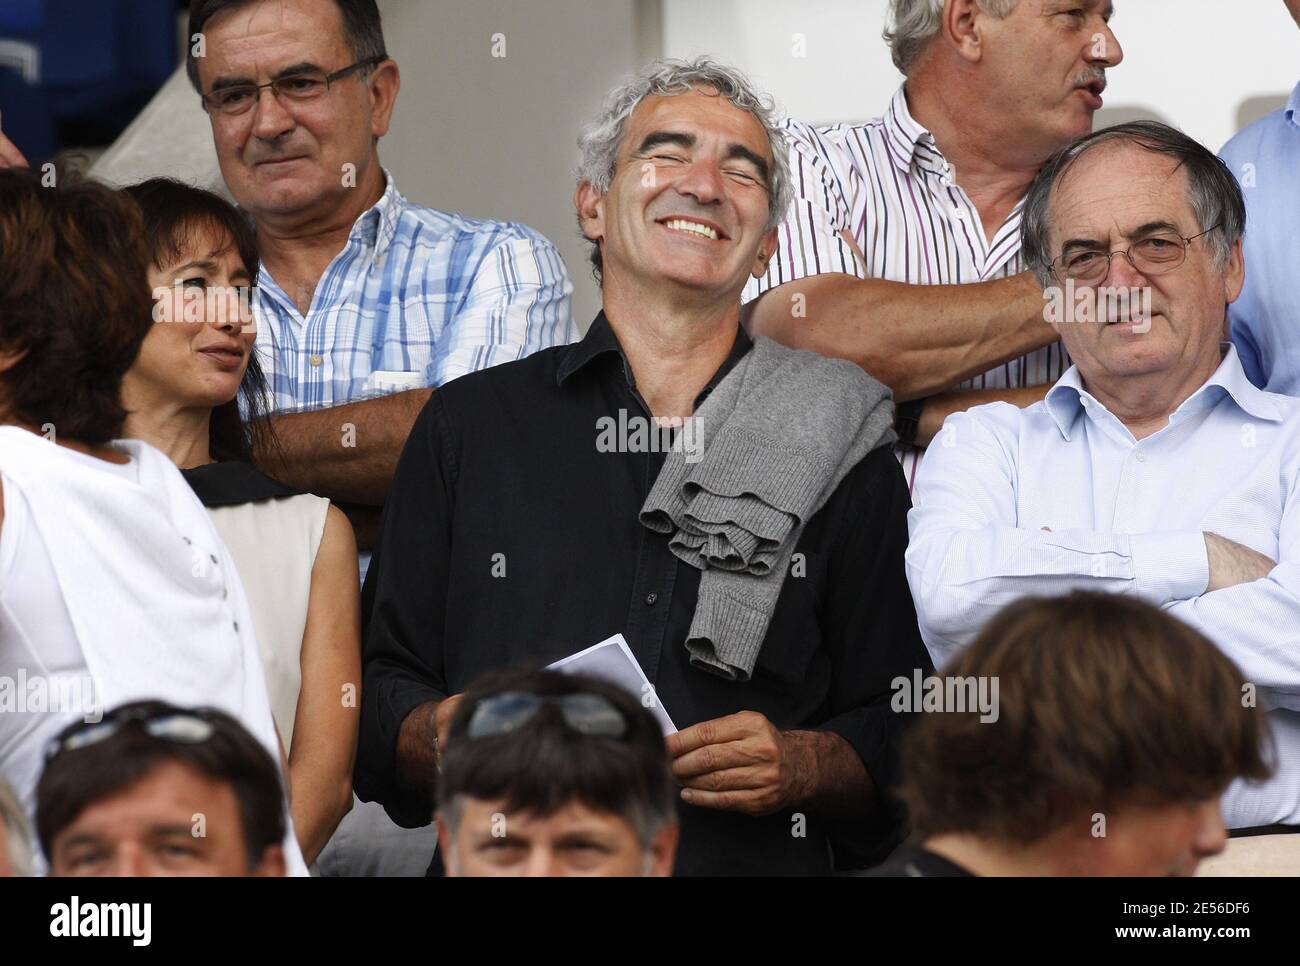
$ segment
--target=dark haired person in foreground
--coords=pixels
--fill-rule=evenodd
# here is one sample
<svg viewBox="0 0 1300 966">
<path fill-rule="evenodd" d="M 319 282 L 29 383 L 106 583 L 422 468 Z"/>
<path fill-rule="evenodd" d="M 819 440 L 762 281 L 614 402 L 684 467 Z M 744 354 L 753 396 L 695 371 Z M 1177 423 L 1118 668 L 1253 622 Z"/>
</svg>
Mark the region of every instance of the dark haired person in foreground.
<svg viewBox="0 0 1300 966">
<path fill-rule="evenodd" d="M 0 715 L 0 769 L 32 810 L 43 751 L 52 736 L 73 721 L 129 701 L 158 697 L 183 706 L 215 706 L 238 718 L 277 761 L 280 753 L 252 620 L 238 571 L 206 511 L 167 456 L 139 440 L 122 440 L 121 384 L 152 325 L 148 277 L 149 253 L 139 209 L 126 196 L 91 183 L 44 187 L 36 174 L 0 170 L 0 678 L 42 682 L 45 699 Z M 284 853 L 290 873 L 307 874 L 297 843 L 287 834 Z"/>
<path fill-rule="evenodd" d="M 659 722 L 633 696 L 618 687 L 588 676 L 541 671 L 498 675 L 467 692 L 450 727 L 438 789 L 438 830 L 444 865 L 451 876 L 498 875 L 665 876 L 671 874 L 679 830 L 674 802 L 676 791 Z"/>
<path fill-rule="evenodd" d="M 123 378 L 123 403 L 128 412 L 123 436 L 148 442 L 174 461 L 205 506 L 236 564 L 249 601 L 275 722 L 287 750 L 294 824 L 307 862 L 314 862 L 352 803 L 351 778 L 359 719 L 360 653 L 359 583 L 355 541 L 346 515 L 321 497 L 297 492 L 260 473 L 250 462 L 254 439 L 271 431 L 263 419 L 266 383 L 253 348 L 255 332 L 248 295 L 259 265 L 254 234 L 241 214 L 219 195 L 160 177 L 126 189 L 140 207 L 152 255 L 148 282 L 154 298 L 154 320 L 137 359 Z M 241 402 L 250 420 L 241 420 Z"/>
<path fill-rule="evenodd" d="M 994 721 L 982 721 L 978 709 L 927 713 L 903 741 L 904 789 L 917 846 L 906 846 L 870 875 L 907 876 L 997 875 L 1192 875 L 1200 861 L 1223 851 L 1226 840 L 1219 798 L 1232 780 L 1268 777 L 1263 751 L 1267 733 L 1263 711 L 1242 702 L 1245 683 L 1239 669 L 1201 634 L 1145 602 L 1117 595 L 1080 591 L 1061 598 L 1030 597 L 1014 602 L 989 621 L 975 641 L 940 672 L 945 679 L 988 679 L 998 681 L 998 714 Z"/>
<path fill-rule="evenodd" d="M 37 790 L 36 818 L 39 841 L 54 876 L 281 876 L 286 873 L 282 845 L 287 823 L 278 767 L 264 748 L 233 718 L 212 708 L 184 709 L 157 701 L 141 701 L 117 707 L 95 723 L 78 722 L 61 732 L 50 746 L 48 760 Z"/>
<path fill-rule="evenodd" d="M 1279 750 L 1274 778 L 1263 785 L 1235 784 L 1224 796 L 1224 817 L 1230 830 L 1277 833 L 1268 847 L 1299 865 L 1300 811 L 1300 650 L 1294 645 L 1300 600 L 1300 400 L 1256 389 L 1226 337 L 1226 309 L 1238 296 L 1246 272 L 1240 244 L 1246 218 L 1241 190 L 1222 162 L 1198 142 L 1163 124 L 1133 121 L 1081 138 L 1046 163 L 1030 190 L 1023 214 L 1024 249 L 1045 288 L 1045 306 L 1075 363 L 1040 402 L 1023 409 L 998 402 L 951 415 L 931 449 L 909 521 L 908 575 L 926 643 L 938 666 L 967 644 L 991 614 L 1012 599 L 1087 589 L 1135 595 L 1167 610 L 1212 640 L 1238 665 L 1256 692 Z M 1227 853 L 1255 847 L 1233 841 Z"/>
</svg>

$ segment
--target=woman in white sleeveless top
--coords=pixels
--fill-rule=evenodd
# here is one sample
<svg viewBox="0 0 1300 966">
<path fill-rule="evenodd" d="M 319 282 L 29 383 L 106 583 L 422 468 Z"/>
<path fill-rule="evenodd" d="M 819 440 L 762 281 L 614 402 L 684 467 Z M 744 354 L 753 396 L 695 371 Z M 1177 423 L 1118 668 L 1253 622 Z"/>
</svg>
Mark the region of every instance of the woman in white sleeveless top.
<svg viewBox="0 0 1300 966">
<path fill-rule="evenodd" d="M 281 756 L 249 609 L 234 562 L 209 517 L 171 460 L 140 440 L 119 440 L 125 415 L 119 400 L 121 381 L 149 331 L 151 304 L 145 286 L 148 258 L 140 215 L 128 199 L 98 184 L 46 187 L 35 174 L 0 170 L 0 675 L 10 686 L 22 682 L 21 706 L 0 712 L 0 769 L 31 811 L 49 740 L 76 719 L 89 720 L 122 703 L 154 698 L 185 707 L 214 706 L 234 716 L 278 761 Z M 308 873 L 290 821 L 282 851 L 290 874 Z"/>
<path fill-rule="evenodd" d="M 255 242 L 247 223 L 231 205 L 212 193 L 165 179 L 154 179 L 128 189 L 141 208 L 153 254 L 149 277 L 155 300 L 154 322 L 135 363 L 123 378 L 122 399 L 128 413 L 125 435 L 149 443 L 173 459 L 204 504 L 235 561 L 249 601 L 275 720 L 288 754 L 291 811 L 305 859 L 313 863 L 353 801 L 351 780 L 357 737 L 361 675 L 359 580 L 355 539 L 346 515 L 323 498 L 292 491 L 259 472 L 249 461 L 257 433 L 269 432 L 260 418 L 267 385 L 253 353 L 255 333 L 247 295 L 258 270 Z M 241 420 L 241 400 L 251 420 Z"/>
</svg>

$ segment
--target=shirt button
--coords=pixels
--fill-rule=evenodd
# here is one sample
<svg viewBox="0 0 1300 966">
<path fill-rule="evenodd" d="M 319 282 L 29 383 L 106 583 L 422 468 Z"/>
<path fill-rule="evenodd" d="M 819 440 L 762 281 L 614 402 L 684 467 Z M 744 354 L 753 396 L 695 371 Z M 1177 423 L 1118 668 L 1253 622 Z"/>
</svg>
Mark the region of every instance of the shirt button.
<svg viewBox="0 0 1300 966">
<path fill-rule="evenodd" d="M 323 357 L 319 355 L 312 355 L 309 359 L 310 366 L 317 367 L 322 365 L 323 361 Z"/>
<path fill-rule="evenodd" d="M 646 606 L 653 606 L 656 602 L 658 598 L 657 593 L 651 592 L 646 596 L 645 600 Z"/>
<path fill-rule="evenodd" d="M 1145 462 L 1146 457 L 1144 452 L 1139 450 L 1135 455 L 1135 459 L 1139 462 Z"/>
<path fill-rule="evenodd" d="M 223 587 L 223 600 L 227 599 L 228 597 L 228 587 Z"/>
<path fill-rule="evenodd" d="M 215 565 L 219 563 L 217 556 L 213 554 L 210 554 L 210 561 Z"/>
<path fill-rule="evenodd" d="M 233 623 L 233 628 L 236 633 L 240 632 L 239 631 L 239 626 L 237 621 Z"/>
</svg>

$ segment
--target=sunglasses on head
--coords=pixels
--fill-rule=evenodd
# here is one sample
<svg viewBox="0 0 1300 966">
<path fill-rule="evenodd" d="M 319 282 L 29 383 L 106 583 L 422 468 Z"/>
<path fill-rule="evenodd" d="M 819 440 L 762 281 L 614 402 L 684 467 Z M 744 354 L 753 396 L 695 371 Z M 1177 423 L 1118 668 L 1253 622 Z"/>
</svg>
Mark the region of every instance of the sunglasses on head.
<svg viewBox="0 0 1300 966">
<path fill-rule="evenodd" d="M 556 707 L 568 728 L 585 736 L 625 739 L 630 726 L 623 713 L 604 696 L 585 692 L 554 696 L 518 691 L 508 691 L 486 697 L 477 702 L 469 720 L 466 736 L 471 739 L 490 737 L 511 733 L 535 718 L 542 708 L 548 705 Z"/>
<path fill-rule="evenodd" d="M 185 711 L 165 709 L 151 711 L 139 708 L 127 708 L 111 712 L 98 722 L 81 724 L 51 741 L 46 750 L 45 758 L 47 762 L 62 752 L 78 750 L 98 744 L 117 734 L 125 727 L 137 727 L 152 738 L 179 744 L 200 744 L 210 739 L 215 732 L 215 726 L 200 711 Z"/>
</svg>

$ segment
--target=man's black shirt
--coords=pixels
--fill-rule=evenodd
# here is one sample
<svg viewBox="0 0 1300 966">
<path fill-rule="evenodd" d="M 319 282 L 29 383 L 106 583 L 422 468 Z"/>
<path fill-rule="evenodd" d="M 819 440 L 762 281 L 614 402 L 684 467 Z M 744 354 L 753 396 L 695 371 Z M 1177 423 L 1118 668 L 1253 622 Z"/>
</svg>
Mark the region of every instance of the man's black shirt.
<svg viewBox="0 0 1300 966">
<path fill-rule="evenodd" d="M 381 801 L 400 825 L 427 824 L 430 805 L 398 784 L 394 753 L 402 721 L 418 704 L 460 693 L 486 671 L 545 665 L 621 632 L 678 728 L 746 710 L 762 712 L 778 729 L 825 729 L 843 736 L 861 757 L 879 793 L 894 781 L 897 739 L 905 720 L 890 711 L 891 681 L 930 667 L 904 573 L 909 495 L 900 467 L 887 446 L 862 459 L 803 531 L 750 681 L 734 683 L 691 666 L 685 644 L 696 604 L 700 572 L 671 554 L 668 536 L 648 531 L 637 516 L 664 461 L 663 452 L 601 452 L 597 446 L 601 417 L 651 419 L 612 329 L 602 312 L 581 342 L 464 376 L 435 391 L 413 428 L 392 483 L 364 592 L 366 626 L 361 736 L 355 780 L 360 798 Z M 676 868 L 682 874 L 819 874 L 842 868 L 881 860 L 898 841 L 898 812 L 865 802 L 857 819 L 830 827 L 810 805 L 760 817 L 681 805 L 682 833 Z M 696 400 L 696 408 L 752 344 L 740 329 L 731 354 Z"/>
</svg>

